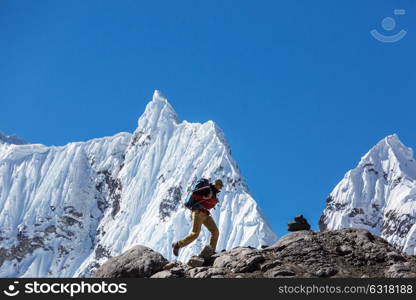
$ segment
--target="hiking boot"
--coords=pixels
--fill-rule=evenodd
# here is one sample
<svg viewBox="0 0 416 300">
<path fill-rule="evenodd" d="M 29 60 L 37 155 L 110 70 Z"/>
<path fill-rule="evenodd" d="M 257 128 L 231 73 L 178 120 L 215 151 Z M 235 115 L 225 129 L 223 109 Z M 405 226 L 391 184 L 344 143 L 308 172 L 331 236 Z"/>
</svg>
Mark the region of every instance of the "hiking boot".
<svg viewBox="0 0 416 300">
<path fill-rule="evenodd" d="M 179 248 L 179 244 L 176 242 L 172 244 L 173 254 L 176 256 L 178 256 L 180 247 Z"/>
</svg>

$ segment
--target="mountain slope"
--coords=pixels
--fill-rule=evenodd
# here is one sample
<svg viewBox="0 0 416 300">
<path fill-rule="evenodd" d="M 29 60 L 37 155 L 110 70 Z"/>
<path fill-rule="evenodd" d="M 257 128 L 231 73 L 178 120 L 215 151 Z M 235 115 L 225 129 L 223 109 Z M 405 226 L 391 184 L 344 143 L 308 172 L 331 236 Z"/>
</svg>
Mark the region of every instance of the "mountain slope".
<svg viewBox="0 0 416 300">
<path fill-rule="evenodd" d="M 384 238 L 400 250 L 412 254 L 416 254 L 416 163 L 413 157 L 413 150 L 404 146 L 397 135 L 390 135 L 381 141 L 368 152 L 361 160 L 356 168 L 349 171 L 331 193 L 327 200 L 327 205 L 320 219 L 321 230 L 334 230 L 347 227 L 357 227 L 366 229 Z"/>
<path fill-rule="evenodd" d="M 134 133 L 121 133 L 114 136 L 70 144 L 60 147 L 48 147 L 36 144 L 19 145 L 0 143 L 0 277 L 87 276 L 111 256 L 119 255 L 136 244 L 146 245 L 160 252 L 167 258 L 172 258 L 170 243 L 185 236 L 191 229 L 190 213 L 182 205 L 196 180 L 202 177 L 223 179 L 225 187 L 220 194 L 220 205 L 212 212 L 220 231 L 218 250 L 242 246 L 259 246 L 272 243 L 277 239 L 249 192 L 236 164 L 232 158 L 223 133 L 214 122 L 208 120 L 205 124 L 181 122 L 173 109 L 164 96 L 155 90 L 153 98 L 148 104 L 138 123 L 138 127 Z M 181 251 L 179 259 L 185 260 L 201 249 L 208 239 L 209 233 L 204 229 L 199 239 Z"/>
</svg>

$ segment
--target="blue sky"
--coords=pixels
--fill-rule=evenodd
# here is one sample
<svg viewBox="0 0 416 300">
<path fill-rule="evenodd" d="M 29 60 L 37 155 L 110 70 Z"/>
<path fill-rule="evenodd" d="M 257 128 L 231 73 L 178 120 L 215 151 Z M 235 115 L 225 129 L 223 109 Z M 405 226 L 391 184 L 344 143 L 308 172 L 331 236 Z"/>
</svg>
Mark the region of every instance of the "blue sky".
<svg viewBox="0 0 416 300">
<path fill-rule="evenodd" d="M 1 0 L 0 8 L 0 130 L 7 134 L 15 133 L 30 142 L 57 145 L 111 135 L 123 131 L 132 132 L 154 89 L 159 89 L 167 96 L 181 118 L 195 122 L 214 120 L 224 131 L 251 190 L 273 228 L 280 235 L 286 234 L 286 225 L 296 214 L 304 213 L 315 230 L 327 196 L 346 171 L 354 167 L 365 152 L 386 135 L 396 133 L 407 146 L 416 147 L 415 119 L 416 59 L 416 2 L 411 0 L 335 1 L 131 1 L 21 1 Z M 404 29 L 408 34 L 397 43 L 380 43 L 369 34 L 373 28 L 388 36 Z M 386 32 L 380 22 L 386 17 L 394 17 L 397 27 Z M 393 15 L 393 9 L 406 9 L 406 15 Z"/>
</svg>

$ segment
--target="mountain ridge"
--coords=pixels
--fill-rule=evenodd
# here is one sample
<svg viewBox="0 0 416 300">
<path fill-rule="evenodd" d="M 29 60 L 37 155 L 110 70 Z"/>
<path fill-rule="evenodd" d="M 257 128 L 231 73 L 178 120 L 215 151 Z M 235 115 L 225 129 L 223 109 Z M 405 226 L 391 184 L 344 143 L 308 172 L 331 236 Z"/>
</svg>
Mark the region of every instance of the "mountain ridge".
<svg viewBox="0 0 416 300">
<path fill-rule="evenodd" d="M 381 278 L 416 278 L 416 257 L 401 253 L 382 238 L 373 235 L 367 230 L 355 228 L 347 228 L 334 231 L 316 232 L 309 230 L 303 230 L 285 235 L 272 245 L 261 249 L 256 249 L 248 247 L 238 247 L 211 255 L 201 254 L 192 258 L 186 263 L 175 261 L 169 261 L 160 254 L 147 247 L 136 245 L 117 257 L 112 257 L 91 275 L 98 278 L 126 278 L 130 277 L 147 278 L 265 278 Z"/>
<path fill-rule="evenodd" d="M 178 116 L 165 97 L 156 90 L 133 133 L 120 133 L 112 136 L 71 143 L 63 146 L 48 146 L 37 144 L 0 146 L 0 207 L 0 277 L 87 277 L 108 258 L 121 253 L 132 245 L 140 243 L 156 249 L 169 258 L 172 254 L 170 246 L 171 242 L 185 236 L 191 229 L 189 212 L 181 205 L 198 178 L 205 177 L 211 179 L 222 178 L 226 187 L 220 195 L 220 205 L 212 212 L 220 230 L 219 248 L 230 248 L 242 245 L 258 247 L 277 238 L 252 197 L 236 163 L 231 156 L 229 147 L 221 130 L 213 121 L 198 123 L 180 122 Z M 184 260 L 197 251 L 207 242 L 209 234 L 203 230 L 198 240 L 181 252 L 180 259 Z"/>
<path fill-rule="evenodd" d="M 386 137 L 380 141 L 363 156 L 355 168 L 347 172 L 344 177 L 336 186 L 328 197 L 326 207 L 321 216 L 319 223 L 321 230 L 334 230 L 349 227 L 357 227 L 366 229 L 386 239 L 400 250 L 412 254 L 416 254 L 416 163 L 413 156 L 413 150 L 402 143 L 397 135 L 393 134 Z"/>
</svg>

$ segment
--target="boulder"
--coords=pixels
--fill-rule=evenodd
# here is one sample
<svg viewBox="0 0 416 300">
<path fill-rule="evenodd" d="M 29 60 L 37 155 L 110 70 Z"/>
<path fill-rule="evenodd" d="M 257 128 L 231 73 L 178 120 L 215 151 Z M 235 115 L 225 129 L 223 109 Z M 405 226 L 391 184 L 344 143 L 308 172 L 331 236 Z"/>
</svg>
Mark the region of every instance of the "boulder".
<svg viewBox="0 0 416 300">
<path fill-rule="evenodd" d="M 187 265 L 194 268 L 203 266 L 203 265 L 205 261 L 204 259 L 198 256 L 192 256 L 189 260 L 187 264 L 189 264 Z"/>
<path fill-rule="evenodd" d="M 281 250 L 291 244 L 301 240 L 306 240 L 311 239 L 313 235 L 313 231 L 300 231 L 292 233 L 286 235 L 282 237 L 271 246 L 267 248 L 264 249 L 265 251 L 270 250 L 277 250 L 277 251 Z"/>
<path fill-rule="evenodd" d="M 176 278 L 179 277 L 173 274 L 169 271 L 168 270 L 165 270 L 158 272 L 152 275 L 150 278 Z"/>
<path fill-rule="evenodd" d="M 209 268 L 207 267 L 195 267 L 190 269 L 187 274 L 187 277 L 193 278 L 197 278 L 197 274 L 199 279 L 200 278 L 206 274 L 206 273 Z M 203 273 L 204 275 L 198 275 L 199 273 Z"/>
<path fill-rule="evenodd" d="M 255 264 L 260 262 L 251 260 L 253 256 L 259 256 L 260 251 L 256 249 L 248 247 L 238 247 L 226 252 L 222 252 L 215 256 L 216 257 L 213 263 L 213 267 L 220 268 L 226 268 L 230 270 L 237 271 L 244 269 L 244 266 L 247 266 L 249 264 Z"/>
<path fill-rule="evenodd" d="M 179 275 L 180 275 L 181 278 L 187 270 L 188 271 L 191 267 L 188 265 L 181 262 L 175 261 L 171 261 L 173 262 L 170 262 L 163 267 L 163 270 L 167 270 L 174 274 Z"/>
<path fill-rule="evenodd" d="M 216 254 L 215 253 L 211 246 L 210 245 L 206 245 L 201 251 L 199 255 L 199 257 L 203 258 L 206 261 L 210 259 L 212 255 Z"/>
<path fill-rule="evenodd" d="M 265 258 L 261 255 L 256 255 L 249 257 L 245 260 L 241 261 L 234 267 L 233 272 L 238 273 L 244 273 L 253 272 L 260 269 L 260 263 L 264 262 Z"/>
<path fill-rule="evenodd" d="M 391 265 L 385 272 L 385 277 L 390 278 L 416 278 L 416 272 L 412 272 L 412 269 L 410 263 L 398 263 Z"/>
<path fill-rule="evenodd" d="M 94 273 L 91 277 L 102 278 L 127 278 L 131 277 L 140 278 L 147 278 L 162 270 L 163 268 L 168 262 L 161 254 L 147 247 L 141 245 L 137 245 L 120 255 L 109 259 L 99 268 Z"/>
</svg>

